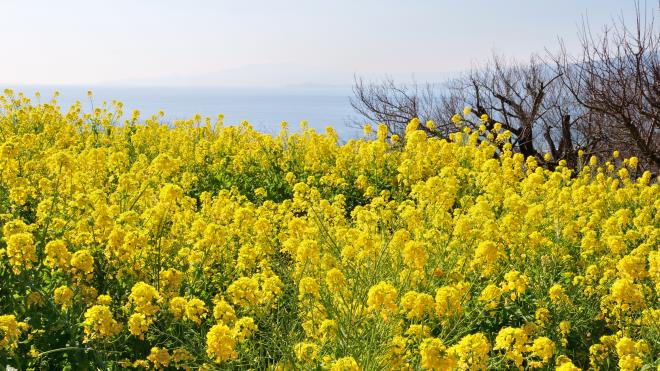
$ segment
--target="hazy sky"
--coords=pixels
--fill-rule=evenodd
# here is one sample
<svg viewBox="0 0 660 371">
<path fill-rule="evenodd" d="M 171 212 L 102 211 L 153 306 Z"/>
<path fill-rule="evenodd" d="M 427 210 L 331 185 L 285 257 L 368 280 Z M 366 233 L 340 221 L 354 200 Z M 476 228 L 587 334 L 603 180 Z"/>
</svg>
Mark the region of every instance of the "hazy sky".
<svg viewBox="0 0 660 371">
<path fill-rule="evenodd" d="M 485 59 L 494 51 L 513 57 L 526 58 L 533 52 L 543 52 L 544 47 L 556 49 L 558 37 L 564 38 L 570 48 L 576 45 L 576 29 L 583 15 L 588 15 L 592 27 L 597 29 L 622 14 L 628 18 L 634 10 L 633 0 L 474 0 L 470 1 L 448 0 L 347 0 L 317 1 L 313 0 L 217 1 L 115 0 L 111 1 L 69 0 L 1 0 L 0 5 L 0 84 L 70 84 L 95 85 L 104 83 L 150 85 L 166 84 L 248 86 L 310 83 L 329 84 L 349 84 L 354 74 L 385 75 L 433 79 L 455 71 L 464 70 Z"/>
</svg>

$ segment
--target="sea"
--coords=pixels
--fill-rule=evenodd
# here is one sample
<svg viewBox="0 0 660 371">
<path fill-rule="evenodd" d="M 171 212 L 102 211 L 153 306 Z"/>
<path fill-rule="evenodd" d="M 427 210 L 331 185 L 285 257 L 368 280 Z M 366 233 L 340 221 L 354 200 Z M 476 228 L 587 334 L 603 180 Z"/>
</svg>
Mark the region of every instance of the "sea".
<svg viewBox="0 0 660 371">
<path fill-rule="evenodd" d="M 164 122 L 171 122 L 177 120 L 191 118 L 196 114 L 211 117 L 214 121 L 218 114 L 224 114 L 224 125 L 236 125 L 245 120 L 261 132 L 272 134 L 279 132 L 281 122 L 286 121 L 291 131 L 299 131 L 301 121 L 306 120 L 309 126 L 320 132 L 330 125 L 337 131 L 341 142 L 360 137 L 362 132 L 359 125 L 365 121 L 350 106 L 351 86 L 303 86 L 268 88 L 165 87 L 101 86 L 80 86 L 26 85 L 24 86 L 2 86 L 21 92 L 34 99 L 35 92 L 40 92 L 42 102 L 49 101 L 55 91 L 59 92 L 58 103 L 64 111 L 77 101 L 81 101 L 84 111 L 90 111 L 104 101 L 118 100 L 124 103 L 124 115 L 129 117 L 134 109 L 139 109 L 142 117 L 148 117 L 161 111 L 165 111 Z M 91 102 L 87 94 L 91 90 L 94 94 Z"/>
</svg>

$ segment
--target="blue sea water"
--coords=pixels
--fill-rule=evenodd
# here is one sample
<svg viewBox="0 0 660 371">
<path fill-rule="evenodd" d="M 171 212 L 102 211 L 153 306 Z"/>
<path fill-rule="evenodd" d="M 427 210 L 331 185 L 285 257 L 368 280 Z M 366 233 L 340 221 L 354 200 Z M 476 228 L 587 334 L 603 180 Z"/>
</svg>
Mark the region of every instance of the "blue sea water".
<svg viewBox="0 0 660 371">
<path fill-rule="evenodd" d="M 41 93 L 41 101 L 49 101 L 54 91 L 59 91 L 58 104 L 65 110 L 78 100 L 82 102 L 84 110 L 91 110 L 92 104 L 87 96 L 87 91 L 92 89 L 94 105 L 98 106 L 103 101 L 119 100 L 124 103 L 125 116 L 129 116 L 134 109 L 139 109 L 142 117 L 147 117 L 161 110 L 165 112 L 164 120 L 169 121 L 190 118 L 197 113 L 215 119 L 218 113 L 224 114 L 226 125 L 238 124 L 245 119 L 259 131 L 273 134 L 278 132 L 282 121 L 287 121 L 291 130 L 298 130 L 300 121 L 307 120 L 310 127 L 322 131 L 328 126 L 334 127 L 343 141 L 360 136 L 361 131 L 349 124 L 361 121 L 350 105 L 349 98 L 351 94 L 350 87 L 299 87 L 262 89 L 250 88 L 169 87 L 73 86 L 8 86 L 17 91 L 21 91 L 32 98 L 37 90 Z"/>
</svg>

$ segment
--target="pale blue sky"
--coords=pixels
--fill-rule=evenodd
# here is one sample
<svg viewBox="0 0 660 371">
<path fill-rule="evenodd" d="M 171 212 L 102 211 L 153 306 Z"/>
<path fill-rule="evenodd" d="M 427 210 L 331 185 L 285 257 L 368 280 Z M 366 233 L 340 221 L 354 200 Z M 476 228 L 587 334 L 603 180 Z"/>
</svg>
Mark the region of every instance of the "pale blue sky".
<svg viewBox="0 0 660 371">
<path fill-rule="evenodd" d="M 398 78 L 436 79 L 483 61 L 494 51 L 511 57 L 526 58 L 533 52 L 543 52 L 544 47 L 557 48 L 557 37 L 563 38 L 570 49 L 576 46 L 576 30 L 582 16 L 587 14 L 594 29 L 621 15 L 629 18 L 634 10 L 634 0 L 528 0 L 418 1 L 368 0 L 300 1 L 289 0 L 239 1 L 215 1 L 123 0 L 103 1 L 1 0 L 0 5 L 0 84 L 97 84 L 268 86 L 309 83 L 328 84 L 349 84 L 354 74 L 373 76 L 389 75 Z"/>
</svg>

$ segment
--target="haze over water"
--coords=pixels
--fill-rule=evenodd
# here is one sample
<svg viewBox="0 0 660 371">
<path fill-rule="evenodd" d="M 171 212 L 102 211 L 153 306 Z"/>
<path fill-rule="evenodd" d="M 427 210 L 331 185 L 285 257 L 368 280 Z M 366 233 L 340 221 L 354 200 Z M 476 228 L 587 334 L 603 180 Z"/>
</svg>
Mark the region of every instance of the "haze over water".
<svg viewBox="0 0 660 371">
<path fill-rule="evenodd" d="M 36 91 L 41 92 L 41 102 L 49 101 L 55 90 L 59 91 L 60 95 L 57 100 L 63 111 L 67 109 L 79 99 L 85 112 L 91 111 L 92 103 L 87 96 L 87 91 L 92 89 L 94 106 L 100 106 L 104 100 L 109 103 L 114 99 L 124 103 L 124 115 L 129 117 L 134 109 L 139 109 L 143 119 L 162 110 L 166 113 L 163 121 L 170 122 L 176 120 L 190 118 L 197 113 L 215 119 L 220 112 L 225 115 L 225 125 L 234 125 L 246 120 L 259 131 L 273 134 L 278 132 L 282 121 L 288 122 L 291 131 L 298 131 L 301 120 L 308 120 L 309 126 L 321 132 L 328 126 L 334 127 L 343 141 L 359 136 L 360 130 L 347 125 L 359 119 L 350 105 L 349 99 L 351 92 L 350 87 L 296 87 L 274 88 L 223 88 L 201 87 L 141 87 L 99 86 L 95 87 L 69 86 L 60 87 L 31 85 L 32 86 L 8 86 L 17 91 L 21 91 L 33 99 Z"/>
</svg>

